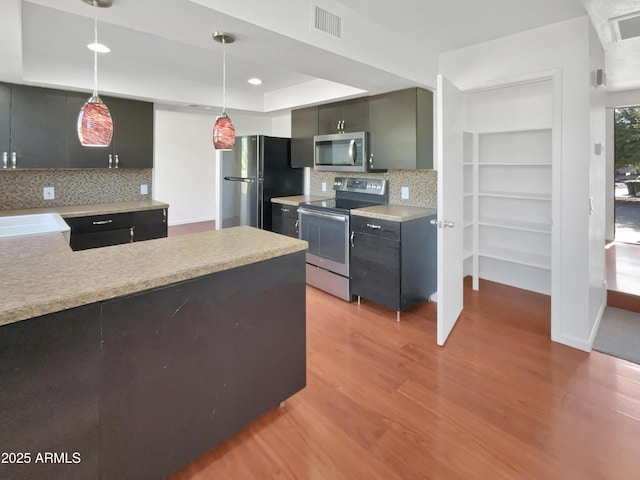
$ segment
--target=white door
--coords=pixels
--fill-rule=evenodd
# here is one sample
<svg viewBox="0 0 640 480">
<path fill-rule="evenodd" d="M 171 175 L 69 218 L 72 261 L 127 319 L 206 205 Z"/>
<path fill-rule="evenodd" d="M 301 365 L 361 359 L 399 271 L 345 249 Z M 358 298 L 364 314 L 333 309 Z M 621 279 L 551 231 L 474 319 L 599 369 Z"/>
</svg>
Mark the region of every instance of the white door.
<svg viewBox="0 0 640 480">
<path fill-rule="evenodd" d="M 437 118 L 436 122 L 437 140 L 438 200 L 437 243 L 438 247 L 437 260 L 437 287 L 438 291 L 437 312 L 437 344 L 443 346 L 463 309 L 463 147 L 462 120 L 463 98 L 462 92 L 440 74 L 437 78 Z"/>
</svg>

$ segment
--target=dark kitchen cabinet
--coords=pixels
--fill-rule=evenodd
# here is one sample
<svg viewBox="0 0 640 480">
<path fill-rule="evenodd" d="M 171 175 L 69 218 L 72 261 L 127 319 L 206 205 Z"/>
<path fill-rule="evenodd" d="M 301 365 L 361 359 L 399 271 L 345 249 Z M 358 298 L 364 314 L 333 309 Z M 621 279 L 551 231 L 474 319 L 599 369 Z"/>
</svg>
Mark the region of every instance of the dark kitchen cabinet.
<svg viewBox="0 0 640 480">
<path fill-rule="evenodd" d="M 318 134 L 318 106 L 294 110 L 291 113 L 291 163 L 292 167 L 314 167 L 314 148 L 313 137 Z"/>
<path fill-rule="evenodd" d="M 9 164 L 12 164 L 12 154 L 16 159 L 16 168 L 63 168 L 68 166 L 66 152 L 66 91 L 16 85 L 11 85 L 10 143 Z"/>
<path fill-rule="evenodd" d="M 353 215 L 351 219 L 352 234 L 350 263 L 351 283 L 351 293 L 398 311 L 402 311 L 423 301 L 436 291 L 436 229 L 428 223 L 435 215 L 402 222 L 397 222 Z"/>
<path fill-rule="evenodd" d="M 76 168 L 153 168 L 153 103 L 104 96 L 100 96 L 108 108 L 112 117 L 114 128 L 112 141 L 110 147 L 85 147 L 80 144 L 77 133 L 77 118 L 80 110 L 90 95 L 69 92 L 67 99 L 67 138 L 69 166 Z"/>
<path fill-rule="evenodd" d="M 118 168 L 153 168 L 153 103 L 110 97 L 106 97 L 102 100 L 109 106 L 114 125 L 113 145 L 114 149 L 114 168 L 116 162 Z"/>
<path fill-rule="evenodd" d="M 350 132 L 369 131 L 369 112 L 368 99 L 365 97 L 318 106 L 318 135 Z"/>
<path fill-rule="evenodd" d="M 373 161 L 374 168 L 399 169 L 433 169 L 433 93 L 420 88 L 411 88 L 369 97 L 369 152 Z"/>
<path fill-rule="evenodd" d="M 166 237 L 167 233 L 168 209 L 166 208 L 160 209 L 139 211 L 133 212 L 134 220 L 134 241 L 140 241 Z"/>
<path fill-rule="evenodd" d="M 4 461 L 0 462 L 0 478 L 7 480 L 38 479 L 99 480 L 100 451 L 100 372 L 102 355 L 100 323 L 100 305 L 95 303 L 1 326 L 0 342 L 0 444 L 5 452 L 15 452 L 19 455 L 31 454 L 30 462 L 15 463 Z M 56 451 L 65 461 L 38 461 L 37 456 Z"/>
<path fill-rule="evenodd" d="M 0 168 L 5 168 L 9 166 L 11 148 L 10 143 L 11 111 L 11 86 L 6 84 L 0 83 L 0 156 L 1 154 L 0 161 L 2 162 L 6 155 L 7 161 L 7 165 L 0 163 Z"/>
<path fill-rule="evenodd" d="M 70 244 L 73 251 L 88 249 L 165 237 L 167 236 L 167 209 L 156 209 L 150 210 L 65 218 L 65 221 L 71 229 Z"/>
<path fill-rule="evenodd" d="M 295 238 L 299 238 L 298 231 L 298 207 L 284 204 L 274 203 L 272 210 L 272 231 Z"/>
</svg>

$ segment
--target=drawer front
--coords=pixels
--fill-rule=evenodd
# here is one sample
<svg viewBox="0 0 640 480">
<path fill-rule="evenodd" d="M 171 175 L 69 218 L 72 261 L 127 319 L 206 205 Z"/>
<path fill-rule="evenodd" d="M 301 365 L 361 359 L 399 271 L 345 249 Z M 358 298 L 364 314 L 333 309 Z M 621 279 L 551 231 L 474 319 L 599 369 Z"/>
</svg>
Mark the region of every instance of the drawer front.
<svg viewBox="0 0 640 480">
<path fill-rule="evenodd" d="M 284 217 L 293 218 L 298 218 L 298 207 L 292 206 L 290 205 L 278 204 L 278 206 L 274 208 Z"/>
<path fill-rule="evenodd" d="M 70 242 L 71 248 L 75 251 L 121 244 L 133 242 L 133 234 L 132 236 L 133 227 L 110 230 L 100 232 L 77 234 L 71 236 Z"/>
<path fill-rule="evenodd" d="M 351 215 L 351 229 L 353 232 L 367 234 L 375 236 L 379 238 L 384 238 L 394 240 L 400 240 L 401 234 L 401 223 L 392 221 L 354 215 Z"/>
<path fill-rule="evenodd" d="M 78 234 L 90 233 L 130 228 L 134 226 L 134 217 L 131 211 L 126 213 L 110 214 L 69 218 L 65 218 L 65 222 L 71 227 L 71 235 Z"/>
</svg>

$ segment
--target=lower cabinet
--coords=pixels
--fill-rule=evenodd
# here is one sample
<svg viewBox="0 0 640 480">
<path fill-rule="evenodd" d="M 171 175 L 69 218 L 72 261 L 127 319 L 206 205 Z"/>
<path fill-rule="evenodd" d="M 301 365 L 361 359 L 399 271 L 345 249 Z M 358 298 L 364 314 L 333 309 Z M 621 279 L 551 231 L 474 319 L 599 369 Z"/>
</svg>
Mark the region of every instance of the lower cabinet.
<svg viewBox="0 0 640 480">
<path fill-rule="evenodd" d="M 351 293 L 398 311 L 402 311 L 427 299 L 435 292 L 437 287 L 436 268 L 436 229 L 428 223 L 435 215 L 402 222 L 397 222 L 360 216 L 351 216 L 352 231 L 350 263 L 351 285 Z"/>
<path fill-rule="evenodd" d="M 75 251 L 146 240 L 167 237 L 167 208 L 160 209 L 110 214 L 65 218 L 65 222 L 71 227 L 71 235 L 70 242 L 71 248 Z"/>
<path fill-rule="evenodd" d="M 298 225 L 298 207 L 284 204 L 274 204 L 272 211 L 272 231 L 295 238 L 299 238 Z"/>
</svg>

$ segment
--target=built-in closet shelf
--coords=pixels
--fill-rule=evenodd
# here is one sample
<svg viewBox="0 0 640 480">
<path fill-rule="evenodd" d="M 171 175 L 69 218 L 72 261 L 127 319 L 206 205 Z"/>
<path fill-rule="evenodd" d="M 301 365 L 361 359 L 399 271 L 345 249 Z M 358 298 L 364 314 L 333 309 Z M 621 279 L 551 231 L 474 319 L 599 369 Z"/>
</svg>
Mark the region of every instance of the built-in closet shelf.
<svg viewBox="0 0 640 480">
<path fill-rule="evenodd" d="M 464 220 L 463 225 L 464 228 L 469 228 L 474 226 L 474 222 L 471 220 Z"/>
<path fill-rule="evenodd" d="M 500 247 L 485 245 L 480 248 L 479 255 L 482 256 L 497 259 L 547 270 L 551 270 L 551 259 L 550 255 L 543 255 L 526 252 Z"/>
<path fill-rule="evenodd" d="M 530 193 L 526 193 L 505 191 L 482 191 L 477 194 L 480 196 L 501 198 L 520 199 L 526 200 L 547 201 L 551 201 L 551 194 Z"/>
<path fill-rule="evenodd" d="M 532 232 L 546 234 L 551 234 L 551 225 L 549 224 L 523 221 L 499 218 L 493 218 L 485 217 L 478 220 L 478 225 L 522 231 L 527 232 Z M 468 226 L 466 223 L 464 227 Z"/>
<path fill-rule="evenodd" d="M 463 166 L 472 166 L 475 164 L 472 162 L 463 162 Z"/>
<path fill-rule="evenodd" d="M 477 165 L 480 167 L 487 166 L 491 166 L 496 167 L 494 166 L 504 167 L 502 166 L 511 167 L 532 167 L 530 166 L 538 167 L 536 166 L 545 167 L 551 167 L 552 163 L 534 162 L 481 162 Z"/>
<path fill-rule="evenodd" d="M 473 195 L 473 193 L 469 192 L 464 192 L 463 194 L 463 198 L 472 197 Z"/>
<path fill-rule="evenodd" d="M 468 259 L 473 257 L 473 251 L 469 251 L 465 250 L 463 253 L 463 261 L 467 260 Z"/>
</svg>

